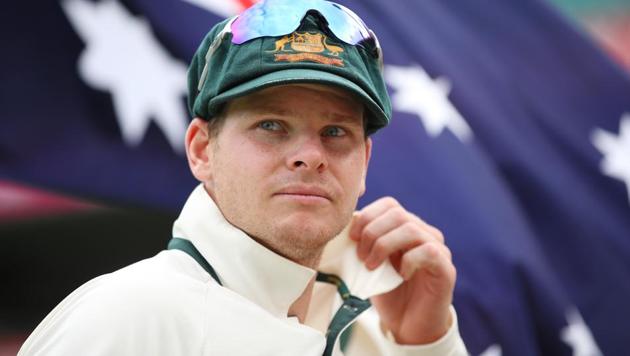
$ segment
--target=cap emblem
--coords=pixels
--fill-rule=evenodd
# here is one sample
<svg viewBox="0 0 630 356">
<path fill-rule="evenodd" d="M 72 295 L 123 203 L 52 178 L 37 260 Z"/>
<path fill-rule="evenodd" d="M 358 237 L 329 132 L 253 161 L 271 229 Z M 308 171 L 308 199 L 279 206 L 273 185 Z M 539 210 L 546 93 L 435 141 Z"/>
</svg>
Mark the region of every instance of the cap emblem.
<svg viewBox="0 0 630 356">
<path fill-rule="evenodd" d="M 306 61 L 338 66 L 345 66 L 343 61 L 338 55 L 345 50 L 342 47 L 330 44 L 326 35 L 316 32 L 312 33 L 308 32 L 295 32 L 281 38 L 275 42 L 275 49 L 267 52 L 274 53 L 274 61 L 278 62 L 282 61 L 289 62 L 301 62 Z M 288 53 L 278 53 L 280 52 L 290 52 Z"/>
</svg>

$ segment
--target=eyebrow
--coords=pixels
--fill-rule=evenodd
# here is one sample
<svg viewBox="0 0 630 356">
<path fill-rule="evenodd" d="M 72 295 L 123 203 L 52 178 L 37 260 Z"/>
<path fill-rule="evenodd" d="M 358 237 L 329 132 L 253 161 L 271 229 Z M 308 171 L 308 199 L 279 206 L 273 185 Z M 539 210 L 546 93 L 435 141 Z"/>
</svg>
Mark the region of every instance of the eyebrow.
<svg viewBox="0 0 630 356">
<path fill-rule="evenodd" d="M 290 110 L 271 107 L 270 107 L 263 105 L 259 105 L 254 108 L 253 111 L 257 113 L 261 113 L 270 114 L 281 116 L 291 116 L 295 114 Z"/>
<path fill-rule="evenodd" d="M 356 117 L 333 111 L 327 113 L 327 117 L 331 119 L 336 123 L 357 124 L 357 126 L 363 126 L 363 115 Z M 276 115 L 281 117 L 292 116 L 296 116 L 296 111 L 262 105 L 256 107 L 253 111 L 257 113 L 260 113 Z"/>
<path fill-rule="evenodd" d="M 342 114 L 335 113 L 331 113 L 332 119 L 336 122 L 338 123 L 355 124 L 358 126 L 362 126 L 363 124 L 363 115 L 356 117 L 351 116 Z"/>
</svg>

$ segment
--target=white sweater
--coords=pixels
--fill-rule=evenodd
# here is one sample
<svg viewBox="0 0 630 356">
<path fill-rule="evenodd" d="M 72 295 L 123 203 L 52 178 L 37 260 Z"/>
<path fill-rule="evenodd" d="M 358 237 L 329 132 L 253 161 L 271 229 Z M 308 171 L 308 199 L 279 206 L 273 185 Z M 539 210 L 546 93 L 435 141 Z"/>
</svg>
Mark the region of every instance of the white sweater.
<svg viewBox="0 0 630 356">
<path fill-rule="evenodd" d="M 267 249 L 227 222 L 203 188 L 199 186 L 192 193 L 173 228 L 173 236 L 191 241 L 218 274 L 223 285 L 219 285 L 193 258 L 180 250 L 168 250 L 112 273 L 98 277 L 84 284 L 61 302 L 41 323 L 27 340 L 17 355 L 152 355 L 156 356 L 199 355 L 305 355 L 321 356 L 326 345 L 325 330 L 341 302 L 335 287 L 325 283 L 316 283 L 306 322 L 302 324 L 294 317 L 287 317 L 289 308 L 302 293 L 316 271 L 297 264 Z M 398 345 L 380 331 L 378 316 L 373 309 L 367 309 L 355 322 L 346 355 L 468 355 L 457 328 L 457 319 L 453 308 L 453 325 L 446 335 L 436 342 L 427 345 L 409 346 Z M 337 274 L 344 280 L 354 295 L 365 298 L 391 290 L 403 281 L 388 263 L 373 271 L 369 272 L 357 258 L 351 241 L 343 233 L 327 246 L 320 267 L 320 271 Z M 334 355 L 342 355 L 337 339 Z"/>
</svg>

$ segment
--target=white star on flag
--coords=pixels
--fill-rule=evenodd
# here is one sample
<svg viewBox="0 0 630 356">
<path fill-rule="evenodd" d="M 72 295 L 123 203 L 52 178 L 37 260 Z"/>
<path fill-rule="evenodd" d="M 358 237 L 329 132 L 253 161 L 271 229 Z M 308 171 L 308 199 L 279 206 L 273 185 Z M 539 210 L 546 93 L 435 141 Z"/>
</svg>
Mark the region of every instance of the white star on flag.
<svg viewBox="0 0 630 356">
<path fill-rule="evenodd" d="M 489 347 L 482 353 L 478 356 L 501 356 L 502 354 L 502 350 L 500 346 L 496 344 L 494 344 Z"/>
<path fill-rule="evenodd" d="M 603 174 L 625 182 L 628 194 L 629 201 L 630 203 L 630 113 L 625 113 L 620 120 L 620 124 L 619 135 L 616 135 L 600 128 L 596 128 L 591 135 L 591 140 L 593 144 L 604 156 L 600 164 L 600 168 Z"/>
<path fill-rule="evenodd" d="M 87 46 L 79 58 L 79 73 L 83 80 L 93 88 L 111 92 L 114 108 L 124 141 L 127 145 L 136 146 L 140 144 L 152 119 L 163 133 L 173 149 L 182 154 L 184 150 L 183 141 L 188 121 L 188 117 L 182 99 L 186 92 L 186 65 L 170 56 L 153 35 L 149 23 L 143 19 L 134 17 L 117 1 L 103 1 L 98 3 L 82 0 L 64 0 L 61 5 L 73 27 Z"/>
<path fill-rule="evenodd" d="M 568 324 L 561 332 L 561 339 L 573 349 L 573 356 L 603 356 L 595 341 L 591 332 L 576 308 L 571 308 L 566 313 L 566 317 Z"/>
<path fill-rule="evenodd" d="M 417 115 L 423 124 L 428 134 L 432 137 L 437 137 L 447 128 L 461 141 L 466 142 L 472 138 L 472 130 L 462 116 L 449 100 L 448 96 L 451 89 L 451 84 L 447 79 L 440 77 L 434 80 L 419 66 L 412 66 L 408 67 L 387 65 L 384 73 L 386 82 L 393 88 L 392 103 L 394 110 Z"/>
</svg>

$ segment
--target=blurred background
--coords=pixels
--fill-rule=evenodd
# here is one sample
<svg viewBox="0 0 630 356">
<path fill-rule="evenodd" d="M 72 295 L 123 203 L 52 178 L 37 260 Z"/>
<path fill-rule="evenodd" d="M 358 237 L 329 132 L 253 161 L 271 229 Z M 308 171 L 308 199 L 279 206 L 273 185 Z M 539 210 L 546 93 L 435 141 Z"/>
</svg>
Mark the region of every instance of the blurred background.
<svg viewBox="0 0 630 356">
<path fill-rule="evenodd" d="M 361 206 L 388 194 L 445 233 L 459 271 L 455 297 L 461 332 L 472 355 L 627 355 L 627 341 L 630 336 L 630 71 L 630 3 L 626 0 L 438 0 L 408 1 L 349 0 L 339 2 L 356 11 L 378 35 L 385 54 L 385 75 L 395 112 L 391 126 L 375 135 L 366 195 L 359 201 Z M 173 220 L 196 183 L 188 171 L 183 150 L 183 135 L 189 119 L 185 105 L 187 63 L 208 29 L 221 19 L 237 13 L 254 2 L 246 0 L 64 0 L 38 3 L 12 2 L 3 13 L 0 104 L 0 355 L 14 355 L 25 338 L 55 305 L 86 280 L 156 254 L 169 240 Z"/>
</svg>

